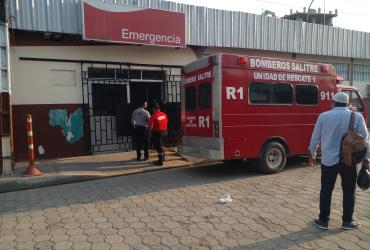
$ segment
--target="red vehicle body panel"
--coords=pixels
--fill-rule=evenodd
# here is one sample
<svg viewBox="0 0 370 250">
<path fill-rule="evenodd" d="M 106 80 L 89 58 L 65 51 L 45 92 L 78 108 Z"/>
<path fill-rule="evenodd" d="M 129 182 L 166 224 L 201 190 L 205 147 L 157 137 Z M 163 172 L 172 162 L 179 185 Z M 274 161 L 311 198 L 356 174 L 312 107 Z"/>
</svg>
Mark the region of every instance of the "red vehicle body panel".
<svg viewBox="0 0 370 250">
<path fill-rule="evenodd" d="M 184 127 L 185 134 L 194 135 L 192 136 L 213 137 L 213 126 L 210 125 L 213 123 L 212 116 L 212 107 L 204 109 L 197 109 L 193 111 L 185 111 L 185 115 L 187 122 L 187 126 Z M 200 84 L 208 83 L 212 83 L 213 79 L 211 72 L 212 72 L 212 67 L 207 67 L 200 70 L 191 73 L 187 75 L 187 79 L 190 79 L 185 88 L 194 87 L 198 88 Z M 191 126 L 196 123 L 198 126 Z M 203 120 L 202 118 L 208 118 Z M 198 106 L 198 101 L 196 103 Z"/>
<path fill-rule="evenodd" d="M 224 54 L 219 54 L 208 57 L 208 65 L 201 67 L 204 63 L 204 59 L 199 69 L 192 64 L 184 70 L 184 79 L 183 90 L 190 86 L 198 86 L 202 83 L 211 82 L 212 102 L 211 108 L 204 110 L 197 109 L 186 112 L 185 103 L 187 98 L 182 98 L 183 110 L 182 119 L 185 137 L 191 138 L 193 147 L 197 147 L 197 139 L 208 137 L 216 139 L 220 134 L 222 144 L 219 148 L 222 160 L 258 158 L 265 143 L 272 139 L 281 141 L 287 149 L 289 155 L 295 155 L 306 154 L 313 129 L 319 114 L 330 109 L 332 96 L 346 86 L 338 87 L 334 68 L 332 65 L 273 58 Z M 293 99 L 290 104 L 254 104 L 250 102 L 249 93 L 249 87 L 251 83 L 282 83 L 292 85 Z M 316 86 L 318 90 L 317 95 L 318 105 L 300 105 L 295 102 L 296 85 Z M 209 127 L 199 126 L 199 121 L 209 116 Z M 219 89 L 220 95 L 214 93 Z M 352 92 L 357 90 L 349 87 Z M 214 116 L 221 117 L 214 120 Z"/>
</svg>

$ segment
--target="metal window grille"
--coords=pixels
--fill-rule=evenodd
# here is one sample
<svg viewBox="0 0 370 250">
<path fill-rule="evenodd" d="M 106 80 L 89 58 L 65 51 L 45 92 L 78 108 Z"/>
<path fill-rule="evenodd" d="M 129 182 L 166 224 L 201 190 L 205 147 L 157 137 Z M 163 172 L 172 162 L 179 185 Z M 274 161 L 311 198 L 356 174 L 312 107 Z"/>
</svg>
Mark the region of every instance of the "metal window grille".
<svg viewBox="0 0 370 250">
<path fill-rule="evenodd" d="M 164 108 L 168 115 L 169 119 L 169 140 L 170 144 L 177 143 L 180 125 L 180 90 L 181 74 L 180 67 L 167 67 L 159 65 L 141 65 L 123 63 L 121 64 L 106 62 L 108 63 L 82 63 L 81 68 L 83 91 L 83 96 L 85 120 L 88 120 L 90 135 L 90 145 L 92 153 L 108 151 L 127 151 L 132 149 L 134 141 L 132 137 L 131 119 L 131 115 L 136 106 L 135 99 L 148 96 L 157 93 L 157 99 L 161 99 L 164 104 Z M 142 91 L 146 90 L 146 96 Z"/>
</svg>

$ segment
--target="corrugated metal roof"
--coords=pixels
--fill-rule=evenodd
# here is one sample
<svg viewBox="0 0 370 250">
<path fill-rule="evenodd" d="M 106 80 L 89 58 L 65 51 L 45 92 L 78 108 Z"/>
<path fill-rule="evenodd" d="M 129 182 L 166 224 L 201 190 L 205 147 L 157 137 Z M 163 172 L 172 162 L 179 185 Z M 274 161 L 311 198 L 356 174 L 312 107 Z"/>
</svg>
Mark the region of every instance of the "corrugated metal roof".
<svg viewBox="0 0 370 250">
<path fill-rule="evenodd" d="M 123 4 L 167 10 L 185 12 L 186 16 L 186 45 L 193 45 L 215 47 L 224 47 L 258 49 L 295 53 L 370 59 L 370 33 L 349 30 L 327 26 L 258 15 L 247 13 L 214 9 L 160 0 L 96 0 L 110 3 Z M 18 29 L 75 34 L 82 34 L 82 24 L 81 0 L 10 0 L 12 21 L 11 28 Z"/>
</svg>

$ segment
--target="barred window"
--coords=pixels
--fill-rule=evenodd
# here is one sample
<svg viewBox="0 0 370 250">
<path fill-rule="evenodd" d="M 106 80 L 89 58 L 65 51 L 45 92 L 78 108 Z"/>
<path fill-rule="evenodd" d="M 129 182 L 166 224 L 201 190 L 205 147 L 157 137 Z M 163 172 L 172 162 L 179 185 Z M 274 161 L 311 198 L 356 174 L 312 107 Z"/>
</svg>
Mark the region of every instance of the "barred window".
<svg viewBox="0 0 370 250">
<path fill-rule="evenodd" d="M 126 85 L 110 84 L 102 84 L 94 83 L 91 85 L 92 89 L 92 99 L 93 109 L 94 115 L 100 116 L 105 116 L 116 115 L 117 110 L 116 109 L 118 105 L 125 104 L 127 103 L 127 89 Z"/>
<path fill-rule="evenodd" d="M 140 80 L 163 80 L 165 77 L 165 72 L 161 70 L 155 70 L 127 69 L 113 68 L 95 67 L 89 67 L 88 70 L 88 76 L 89 78 L 112 79 L 133 79 Z"/>
</svg>

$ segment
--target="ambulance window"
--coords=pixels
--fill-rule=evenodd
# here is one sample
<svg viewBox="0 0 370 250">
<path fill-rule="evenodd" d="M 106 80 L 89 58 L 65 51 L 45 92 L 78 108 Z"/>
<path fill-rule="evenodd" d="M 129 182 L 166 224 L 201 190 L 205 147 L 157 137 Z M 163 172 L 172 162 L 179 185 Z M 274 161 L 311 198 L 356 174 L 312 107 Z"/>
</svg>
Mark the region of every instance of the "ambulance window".
<svg viewBox="0 0 370 250">
<path fill-rule="evenodd" d="M 264 83 L 251 83 L 249 87 L 249 97 L 250 103 L 257 104 L 291 104 L 293 97 L 292 90 L 292 86 L 288 84 L 284 84 L 276 83 L 278 84 Z"/>
<path fill-rule="evenodd" d="M 296 103 L 302 105 L 317 105 L 318 103 L 318 90 L 316 86 L 302 85 L 297 85 L 296 88 Z"/>
<path fill-rule="evenodd" d="M 195 86 L 190 86 L 192 87 L 186 87 L 185 90 L 185 106 L 186 110 L 195 110 L 196 106 L 196 90 Z"/>
<path fill-rule="evenodd" d="M 202 109 L 210 108 L 211 104 L 211 87 L 210 83 L 202 83 L 204 84 L 200 84 L 198 88 L 198 98 L 199 108 Z"/>
<path fill-rule="evenodd" d="M 260 104 L 262 104 L 269 103 L 271 88 L 271 84 L 259 83 L 251 83 L 249 87 L 249 99 L 251 103 Z"/>
<path fill-rule="evenodd" d="M 291 104 L 293 99 L 293 95 L 292 86 L 288 84 L 273 84 L 273 88 L 272 103 L 279 104 Z"/>
</svg>

